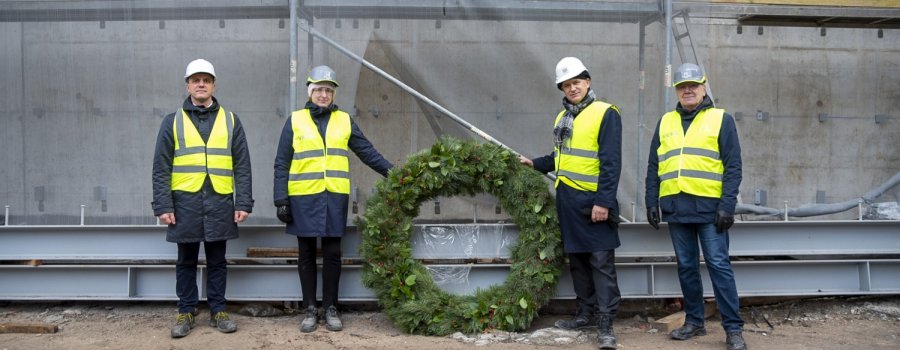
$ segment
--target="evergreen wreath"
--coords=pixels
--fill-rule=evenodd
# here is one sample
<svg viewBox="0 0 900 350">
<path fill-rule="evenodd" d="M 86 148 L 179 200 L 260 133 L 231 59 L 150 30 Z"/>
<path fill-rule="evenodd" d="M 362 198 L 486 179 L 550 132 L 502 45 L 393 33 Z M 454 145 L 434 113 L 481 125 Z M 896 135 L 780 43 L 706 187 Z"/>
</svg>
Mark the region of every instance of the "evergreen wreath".
<svg viewBox="0 0 900 350">
<path fill-rule="evenodd" d="M 564 260 L 554 201 L 543 178 L 534 170 L 520 164 L 514 154 L 494 144 L 482 144 L 445 137 L 439 140 L 431 148 L 409 157 L 403 168 L 391 170 L 387 178 L 376 185 L 376 192 L 367 202 L 367 213 L 357 223 L 363 235 L 360 251 L 363 258 L 362 280 L 365 286 L 374 290 L 386 314 L 398 327 L 411 334 L 443 336 L 458 331 L 469 334 L 491 330 L 520 331 L 529 327 L 541 306 L 546 304 L 554 293 Z M 472 295 L 461 296 L 446 292 L 437 287 L 425 266 L 411 257 L 410 239 L 414 218 L 418 216 L 420 204 L 437 196 L 475 195 L 484 191 L 496 196 L 520 229 L 518 241 L 511 249 L 510 270 L 504 284 L 478 290 Z"/>
</svg>

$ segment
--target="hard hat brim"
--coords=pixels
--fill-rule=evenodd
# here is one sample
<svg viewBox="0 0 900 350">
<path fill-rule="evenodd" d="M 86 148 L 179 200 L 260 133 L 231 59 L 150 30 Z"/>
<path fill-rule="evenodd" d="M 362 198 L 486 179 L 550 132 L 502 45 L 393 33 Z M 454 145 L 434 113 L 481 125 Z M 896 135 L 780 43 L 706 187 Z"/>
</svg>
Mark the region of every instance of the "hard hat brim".
<svg viewBox="0 0 900 350">
<path fill-rule="evenodd" d="M 316 80 L 308 79 L 306 84 L 307 86 L 314 83 L 328 82 L 334 84 L 335 88 L 339 87 L 339 85 L 336 81 L 332 80 L 325 79 L 321 80 Z"/>
<path fill-rule="evenodd" d="M 677 87 L 682 84 L 689 83 L 705 84 L 706 83 L 706 79 L 704 76 L 704 78 L 697 80 L 699 79 L 690 79 L 679 81 L 673 84 L 673 87 Z"/>
</svg>

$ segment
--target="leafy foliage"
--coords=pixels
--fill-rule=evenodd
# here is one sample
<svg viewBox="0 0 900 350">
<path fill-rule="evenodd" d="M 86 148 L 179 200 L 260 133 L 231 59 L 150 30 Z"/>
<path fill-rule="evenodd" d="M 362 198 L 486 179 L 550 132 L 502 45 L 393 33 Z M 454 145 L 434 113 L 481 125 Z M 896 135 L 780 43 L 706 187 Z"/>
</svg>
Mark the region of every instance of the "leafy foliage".
<svg viewBox="0 0 900 350">
<path fill-rule="evenodd" d="M 376 193 L 368 200 L 366 216 L 357 222 L 364 236 L 360 251 L 364 259 L 362 280 L 365 286 L 374 290 L 387 314 L 397 326 L 410 333 L 443 336 L 457 331 L 472 333 L 495 329 L 520 332 L 530 326 L 540 307 L 547 303 L 554 292 L 564 262 L 554 202 L 542 177 L 530 168 L 521 165 L 514 154 L 496 145 L 442 138 L 429 149 L 410 157 L 402 168 L 392 170 L 387 179 L 376 184 Z M 420 204 L 437 196 L 473 195 L 486 192 L 498 198 L 520 229 L 519 240 L 511 249 L 511 267 L 505 283 L 476 291 L 474 295 L 459 296 L 445 292 L 436 286 L 428 270 L 411 256 L 410 237 Z"/>
</svg>

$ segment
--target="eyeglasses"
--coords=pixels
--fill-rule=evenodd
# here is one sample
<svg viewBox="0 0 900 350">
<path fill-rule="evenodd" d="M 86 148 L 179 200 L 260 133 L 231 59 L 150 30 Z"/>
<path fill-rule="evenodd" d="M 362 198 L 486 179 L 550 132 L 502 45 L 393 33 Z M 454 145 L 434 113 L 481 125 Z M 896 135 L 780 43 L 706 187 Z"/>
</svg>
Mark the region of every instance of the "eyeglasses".
<svg viewBox="0 0 900 350">
<path fill-rule="evenodd" d="M 329 95 L 333 95 L 334 94 L 334 90 L 330 88 L 325 87 L 321 87 L 313 90 L 312 93 L 317 93 Z"/>
</svg>

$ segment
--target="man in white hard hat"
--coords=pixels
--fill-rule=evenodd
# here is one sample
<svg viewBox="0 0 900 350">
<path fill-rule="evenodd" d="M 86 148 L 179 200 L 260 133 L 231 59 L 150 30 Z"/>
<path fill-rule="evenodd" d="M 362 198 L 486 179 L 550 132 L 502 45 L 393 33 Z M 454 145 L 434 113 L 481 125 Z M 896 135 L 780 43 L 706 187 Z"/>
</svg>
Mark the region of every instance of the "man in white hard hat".
<svg viewBox="0 0 900 350">
<path fill-rule="evenodd" d="M 176 323 L 171 332 L 171 338 L 185 337 L 194 326 L 197 312 L 198 292 L 196 275 L 200 242 L 204 247 L 207 270 L 206 290 L 210 314 L 209 325 L 224 333 L 236 332 L 237 327 L 226 311 L 225 295 L 227 268 L 225 257 L 227 240 L 238 238 L 237 224 L 246 220 L 253 206 L 250 156 L 245 134 L 237 115 L 221 107 L 213 95 L 216 87 L 216 75 L 213 65 L 203 58 L 188 63 L 184 76 L 188 96 L 179 109 L 163 118 L 157 140 L 153 166 L 153 211 L 162 223 L 168 225 L 166 239 L 178 245 L 176 269 L 176 293 L 179 299 Z"/>
<path fill-rule="evenodd" d="M 385 177 L 393 165 L 380 154 L 349 115 L 333 103 L 339 85 L 335 71 L 327 66 L 317 66 L 310 71 L 307 81 L 308 100 L 303 109 L 293 112 L 284 125 L 276 152 L 274 171 L 274 189 L 273 194 L 277 217 L 286 224 L 286 233 L 297 237 L 299 253 L 297 261 L 305 314 L 300 326 L 301 332 L 313 332 L 318 326 L 318 310 L 316 306 L 317 284 L 317 270 L 316 265 L 317 241 L 320 237 L 323 255 L 322 290 L 325 327 L 331 331 L 340 331 L 343 327 L 337 308 L 341 263 L 341 239 L 346 230 L 349 196 L 351 190 L 349 154 L 351 150 L 362 162 Z"/>
<path fill-rule="evenodd" d="M 703 286 L 699 269 L 700 244 L 726 335 L 726 349 L 739 350 L 748 348 L 742 336 L 743 321 L 739 313 L 739 300 L 733 271 L 730 263 L 728 230 L 734 222 L 734 215 L 739 187 L 742 179 L 740 146 L 734 118 L 722 109 L 716 108 L 706 93 L 706 76 L 698 65 L 686 62 L 675 71 L 674 85 L 679 102 L 674 109 L 661 117 L 651 142 L 646 179 L 646 201 L 648 222 L 658 230 L 660 220 L 667 221 L 677 260 L 679 280 L 683 295 L 686 316 L 684 325 L 670 333 L 672 339 L 685 340 L 706 334 L 704 323 Z"/>
<path fill-rule="evenodd" d="M 552 154 L 532 159 L 520 156 L 519 161 L 543 173 L 555 171 L 557 197 L 556 204 L 565 251 L 568 255 L 577 305 L 576 316 L 569 320 L 559 320 L 555 324 L 558 328 L 567 329 L 598 328 L 598 349 L 615 349 L 617 345 L 612 325 L 620 303 L 620 293 L 615 266 L 615 248 L 619 247 L 617 190 L 621 169 L 621 118 L 617 107 L 596 98 L 589 72 L 579 59 L 567 56 L 557 63 L 555 84 L 564 96 L 562 100 L 563 109 L 557 114 L 553 128 L 555 150 Z"/>
</svg>

